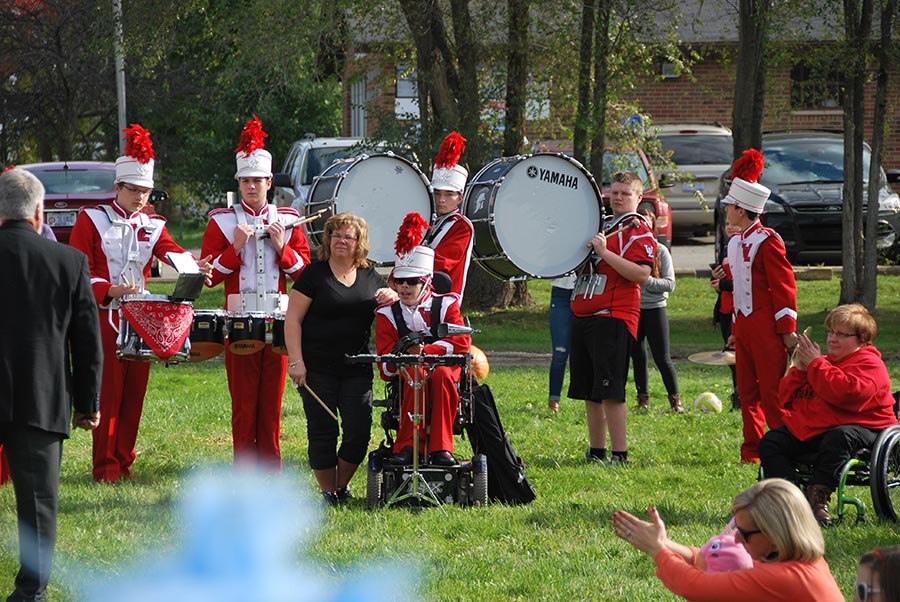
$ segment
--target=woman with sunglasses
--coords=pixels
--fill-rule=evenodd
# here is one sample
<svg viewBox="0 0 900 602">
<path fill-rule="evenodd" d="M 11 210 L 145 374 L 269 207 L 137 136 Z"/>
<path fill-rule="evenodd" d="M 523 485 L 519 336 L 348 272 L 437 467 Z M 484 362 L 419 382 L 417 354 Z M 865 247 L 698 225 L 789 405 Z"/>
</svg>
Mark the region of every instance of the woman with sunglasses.
<svg viewBox="0 0 900 602">
<path fill-rule="evenodd" d="M 860 559 L 854 590 L 853 602 L 900 602 L 900 546 L 893 546 L 874 550 L 863 555 Z"/>
<path fill-rule="evenodd" d="M 754 561 L 753 568 L 728 572 L 706 572 L 697 565 L 699 549 L 674 542 L 668 538 L 666 528 L 656 509 L 651 507 L 648 511 L 651 522 L 644 521 L 625 511 L 616 511 L 611 518 L 617 537 L 653 557 L 657 567 L 656 573 L 667 589 L 688 600 L 734 602 L 766 600 L 772 602 L 840 602 L 844 600 L 824 558 L 824 539 L 810 508 L 801 492 L 790 483 L 782 479 L 767 479 L 757 483 L 736 496 L 731 509 L 736 530 L 736 541 L 743 544 Z"/>
<path fill-rule="evenodd" d="M 758 449 L 765 477 L 779 477 L 797 483 L 795 465 L 799 457 L 814 454 L 813 473 L 806 487 L 806 495 L 817 521 L 825 525 L 832 524 L 827 505 L 831 494 L 837 487 L 843 467 L 858 451 L 872 446 L 881 430 L 897 423 L 889 375 L 879 351 L 871 344 L 878 329 L 875 320 L 861 304 L 849 304 L 836 307 L 826 317 L 827 353 L 823 355 L 820 347 L 806 336 L 799 336 L 793 367 L 780 383 L 779 396 L 784 412 L 784 426 L 769 431 L 761 440 Z"/>
<path fill-rule="evenodd" d="M 432 336 L 419 343 L 411 341 L 411 346 L 404 345 L 403 338 L 410 334 L 424 331 L 434 334 L 433 325 L 444 324 L 464 325 L 459 308 L 459 295 L 452 292 L 442 295 L 434 294 L 432 288 L 433 269 L 435 258 L 434 250 L 423 245 L 411 248 L 402 241 L 418 242 L 419 237 L 403 234 L 416 228 L 416 224 L 425 225 L 425 220 L 406 217 L 398 235 L 397 258 L 389 280 L 390 285 L 399 294 L 399 300 L 393 304 L 379 307 L 376 313 L 376 344 L 379 355 L 398 351 L 405 354 L 439 355 L 462 354 L 469 352 L 470 340 L 468 335 L 453 335 L 438 339 Z M 420 449 L 428 449 L 428 463 L 441 466 L 452 466 L 458 464 L 453 455 L 453 427 L 459 402 L 457 386 L 460 380 L 461 366 L 453 365 L 424 369 L 409 367 L 402 370 L 420 369 L 425 383 L 421 390 L 426 415 L 430 415 L 430 430 L 426 438 L 422 437 Z M 411 464 L 413 460 L 413 426 L 409 417 L 414 411 L 414 390 L 404 383 L 401 403 L 400 422 L 390 462 L 397 465 Z M 382 380 L 390 380 L 400 373 L 401 368 L 380 363 L 379 368 Z"/>
<path fill-rule="evenodd" d="M 339 213 L 326 220 L 323 242 L 318 251 L 319 261 L 309 265 L 295 281 L 285 319 L 285 336 L 288 353 L 288 375 L 300 392 L 307 421 L 309 462 L 327 504 L 336 505 L 350 499 L 348 485 L 367 451 L 371 429 L 373 373 L 369 364 L 346 364 L 345 355 L 367 354 L 375 307 L 395 300 L 396 296 L 366 259 L 369 249 L 367 224 L 364 219 L 350 213 Z M 314 394 L 328 407 L 326 411 Z"/>
</svg>

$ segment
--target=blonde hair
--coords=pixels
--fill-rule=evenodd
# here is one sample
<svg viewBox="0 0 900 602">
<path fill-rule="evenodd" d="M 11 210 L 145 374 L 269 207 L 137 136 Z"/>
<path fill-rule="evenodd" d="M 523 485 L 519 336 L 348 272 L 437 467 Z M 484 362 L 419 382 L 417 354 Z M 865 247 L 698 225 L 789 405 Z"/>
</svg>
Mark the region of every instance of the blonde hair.
<svg viewBox="0 0 900 602">
<path fill-rule="evenodd" d="M 344 212 L 332 216 L 325 222 L 323 243 L 318 247 L 318 258 L 322 261 L 330 260 L 331 253 L 331 239 L 334 232 L 346 227 L 352 228 L 356 231 L 357 243 L 354 255 L 354 267 L 363 268 L 370 266 L 367 257 L 370 248 L 368 238 L 368 230 L 366 220 L 349 212 Z"/>
<path fill-rule="evenodd" d="M 877 333 L 877 325 L 874 319 L 864 306 L 858 303 L 841 305 L 835 308 L 826 316 L 824 324 L 827 329 L 832 330 L 838 325 L 845 326 L 855 333 L 860 343 L 864 345 L 870 344 Z"/>
<path fill-rule="evenodd" d="M 736 496 L 732 506 L 732 514 L 742 509 L 748 512 L 761 532 L 768 536 L 778 551 L 778 556 L 771 561 L 788 561 L 813 562 L 823 556 L 825 545 L 821 529 L 816 521 L 808 502 L 797 486 L 783 479 L 774 478 L 760 481 Z"/>
<path fill-rule="evenodd" d="M 637 193 L 639 195 L 643 194 L 643 183 L 640 177 L 635 172 L 629 171 L 621 171 L 615 173 L 612 177 L 612 182 L 630 185 Z"/>
</svg>

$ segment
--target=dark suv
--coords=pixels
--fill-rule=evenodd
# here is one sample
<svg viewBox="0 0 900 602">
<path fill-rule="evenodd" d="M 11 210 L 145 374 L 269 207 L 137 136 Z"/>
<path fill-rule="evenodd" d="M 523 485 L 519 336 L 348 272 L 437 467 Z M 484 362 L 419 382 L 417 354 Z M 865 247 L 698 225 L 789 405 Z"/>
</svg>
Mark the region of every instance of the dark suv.
<svg viewBox="0 0 900 602">
<path fill-rule="evenodd" d="M 776 230 L 784 241 L 789 261 L 795 263 L 827 261 L 841 263 L 842 253 L 843 162 L 844 152 L 843 133 L 831 131 L 764 132 L 761 148 L 766 163 L 759 182 L 772 190 L 761 219 L 763 224 Z M 878 246 L 881 252 L 895 256 L 900 250 L 900 198 L 887 183 L 900 181 L 900 172 L 892 171 L 889 178 L 882 169 L 879 192 Z M 717 246 L 724 241 L 724 213 L 721 201 L 730 187 L 730 169 L 722 175 L 715 211 Z M 868 185 L 867 181 L 871 152 L 866 144 L 863 151 L 863 167 L 864 187 Z"/>
</svg>

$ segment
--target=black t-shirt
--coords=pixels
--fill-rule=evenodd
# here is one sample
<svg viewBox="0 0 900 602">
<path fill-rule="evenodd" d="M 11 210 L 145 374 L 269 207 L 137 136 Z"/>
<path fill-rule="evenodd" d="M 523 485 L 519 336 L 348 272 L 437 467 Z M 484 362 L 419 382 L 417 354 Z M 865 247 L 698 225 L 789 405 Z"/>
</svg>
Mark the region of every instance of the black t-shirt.
<svg viewBox="0 0 900 602">
<path fill-rule="evenodd" d="M 358 268 L 354 284 L 348 287 L 339 282 L 333 274 L 327 260 L 311 264 L 302 272 L 293 285 L 293 289 L 313 299 L 302 324 L 302 343 L 303 357 L 308 369 L 333 372 L 351 369 L 344 361 L 344 355 L 368 354 L 372 323 L 376 306 L 375 291 L 386 286 L 386 281 L 372 268 Z M 371 366 L 364 364 L 356 364 L 360 371 L 371 371 Z"/>
</svg>

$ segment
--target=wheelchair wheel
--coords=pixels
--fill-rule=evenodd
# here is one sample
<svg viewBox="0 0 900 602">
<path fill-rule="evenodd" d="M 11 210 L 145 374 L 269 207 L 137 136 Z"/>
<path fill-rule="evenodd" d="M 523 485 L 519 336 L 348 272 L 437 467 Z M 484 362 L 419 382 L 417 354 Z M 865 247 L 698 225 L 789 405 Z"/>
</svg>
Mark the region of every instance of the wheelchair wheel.
<svg viewBox="0 0 900 602">
<path fill-rule="evenodd" d="M 367 487 L 366 504 L 368 509 L 377 509 L 382 507 L 384 502 L 382 497 L 383 483 L 383 476 L 384 474 L 382 470 L 376 470 L 370 463 L 367 469 Z"/>
<path fill-rule="evenodd" d="M 476 454 L 473 458 L 472 462 L 473 474 L 473 484 L 471 504 L 478 506 L 486 506 L 488 503 L 488 474 L 487 459 L 484 454 Z"/>
<path fill-rule="evenodd" d="M 900 519 L 900 425 L 894 425 L 882 431 L 872 448 L 870 463 L 870 488 L 876 513 L 880 517 L 893 521 Z"/>
</svg>

